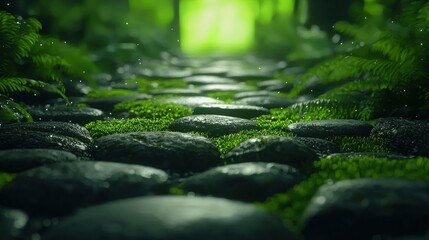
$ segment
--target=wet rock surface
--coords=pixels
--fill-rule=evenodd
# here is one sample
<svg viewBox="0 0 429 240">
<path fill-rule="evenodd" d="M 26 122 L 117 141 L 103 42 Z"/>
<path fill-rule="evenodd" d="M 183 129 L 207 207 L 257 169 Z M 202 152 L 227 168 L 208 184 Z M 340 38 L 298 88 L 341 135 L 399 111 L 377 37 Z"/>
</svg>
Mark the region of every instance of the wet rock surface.
<svg viewBox="0 0 429 240">
<path fill-rule="evenodd" d="M 184 190 L 204 195 L 209 195 L 245 201 L 262 201 L 276 193 L 285 192 L 289 190 L 296 184 L 300 182 L 303 178 L 299 171 L 292 167 L 286 165 L 274 163 L 251 162 L 245 163 L 231 164 L 214 168 L 204 172 L 196 174 L 184 180 L 180 185 Z"/>
<path fill-rule="evenodd" d="M 199 171 L 203 171 L 209 168 L 220 164 L 219 153 L 215 145 L 207 138 L 191 134 L 174 132 L 135 132 L 133 133 L 108 135 L 95 140 L 94 157 L 98 160 L 102 161 L 123 162 L 155 167 L 170 172 L 182 174 Z"/>
<path fill-rule="evenodd" d="M 46 106 L 44 107 L 39 107 L 29 108 L 28 111 L 32 116 L 35 121 L 51 121 L 68 122 L 80 124 L 85 124 L 96 120 L 100 120 L 104 118 L 104 114 L 101 110 L 93 108 L 84 107 L 80 108 L 67 106 Z"/>
<path fill-rule="evenodd" d="M 222 101 L 213 98 L 201 96 L 197 96 L 195 97 L 178 97 L 166 98 L 162 98 L 158 99 L 158 101 L 167 102 L 178 104 L 189 107 L 193 108 L 204 104 L 215 104 L 222 103 Z"/>
<path fill-rule="evenodd" d="M 198 96 L 202 95 L 202 94 L 201 90 L 197 89 L 167 89 L 163 90 L 159 90 L 151 93 L 154 95 L 171 95 L 188 96 Z"/>
<path fill-rule="evenodd" d="M 0 206 L 0 239 L 8 240 L 19 239 L 21 232 L 26 225 L 28 221 L 28 217 L 24 212 L 14 209 L 7 208 L 3 207 Z"/>
<path fill-rule="evenodd" d="M 391 151 L 399 154 L 408 155 L 416 155 L 429 156 L 429 126 L 427 123 L 394 118 L 386 118 L 378 121 L 375 126 L 371 133 L 371 137 L 380 139 L 389 147 Z"/>
<path fill-rule="evenodd" d="M 134 94 L 136 95 L 122 96 L 107 97 L 99 98 L 87 98 L 80 100 L 80 102 L 86 104 L 91 107 L 103 110 L 104 111 L 111 111 L 115 105 L 121 102 L 126 101 L 145 100 L 150 99 L 153 97 L 151 95 L 145 94 Z"/>
<path fill-rule="evenodd" d="M 251 240 L 274 239 L 295 239 L 283 223 L 272 215 L 262 210 L 250 205 L 223 199 L 203 197 L 183 197 L 165 196 L 158 197 L 135 198 L 113 202 L 85 209 L 73 216 L 69 217 L 46 233 L 42 238 L 47 240 L 54 239 L 103 239 L 106 235 L 111 239 L 125 240 L 130 239 L 157 239 L 162 240 L 185 239 L 202 239 L 213 240 L 222 239 L 229 240 L 238 239 Z"/>
<path fill-rule="evenodd" d="M 209 75 L 195 75 L 197 76 L 193 76 L 184 78 L 184 81 L 188 83 L 188 84 L 197 85 L 217 84 L 229 84 L 233 85 L 238 83 L 236 80 L 229 78 L 222 77 Z"/>
<path fill-rule="evenodd" d="M 307 239 L 368 239 L 379 235 L 392 236 L 402 236 L 412 234 L 425 234 L 429 223 L 429 185 L 426 183 L 394 179 L 359 179 L 355 180 L 346 180 L 335 183 L 322 186 L 313 197 L 304 214 L 304 223 L 305 221 L 304 234 Z M 359 232 L 354 230 L 359 228 Z"/>
<path fill-rule="evenodd" d="M 210 114 L 217 115 L 229 116 L 248 119 L 254 118 L 265 114 L 269 114 L 269 110 L 265 108 L 256 106 L 245 105 L 227 104 L 205 104 L 194 108 L 193 114 L 198 115 Z"/>
<path fill-rule="evenodd" d="M 258 106 L 270 109 L 273 108 L 284 108 L 296 103 L 296 100 L 290 99 L 285 97 L 273 96 L 258 96 L 254 97 L 250 97 L 242 98 L 238 100 L 235 102 L 236 104 L 251 105 Z"/>
<path fill-rule="evenodd" d="M 78 156 L 87 157 L 91 154 L 89 152 L 92 145 L 92 139 L 88 131 L 83 127 L 75 124 L 60 122 L 31 122 L 29 123 L 20 123 L 5 125 L 0 129 L 0 149 L 7 150 L 5 149 L 28 148 L 40 148 L 55 149 L 70 152 Z"/>
<path fill-rule="evenodd" d="M 18 174 L 12 182 L 0 189 L 0 204 L 6 206 L 22 209 L 33 215 L 48 216 L 60 216 L 71 213 L 75 209 L 92 204 L 123 198 L 146 195 L 151 194 L 155 187 L 163 183 L 168 179 L 168 175 L 164 171 L 149 167 L 119 163 L 99 162 L 70 162 L 66 163 L 57 163 L 32 169 Z"/>
<path fill-rule="evenodd" d="M 364 121 L 348 119 L 341 119 L 336 120 L 317 120 L 304 122 L 300 122 L 291 124 L 286 129 L 298 136 L 303 137 L 307 137 L 324 138 L 332 136 L 369 136 L 371 131 L 373 127 L 372 125 Z"/>
<path fill-rule="evenodd" d="M 330 141 L 318 138 L 304 137 L 294 137 L 293 139 L 298 141 L 302 143 L 321 155 L 327 155 L 340 152 L 339 147 L 338 145 Z"/>
<path fill-rule="evenodd" d="M 245 130 L 256 130 L 261 128 L 257 124 L 249 120 L 240 118 L 218 115 L 193 115 L 177 119 L 170 124 L 170 129 L 174 131 L 185 132 L 202 132 L 207 134 L 212 137 L 216 137 L 228 134 L 234 133 Z"/>
<path fill-rule="evenodd" d="M 0 172 L 5 172 L 12 173 L 21 172 L 33 168 L 49 164 L 60 162 L 69 162 L 80 161 L 80 159 L 75 155 L 69 152 L 51 149 L 12 149 L 10 150 L 0 150 Z"/>
<path fill-rule="evenodd" d="M 306 168 L 319 158 L 315 151 L 308 147 L 306 145 L 295 139 L 291 138 L 276 136 L 261 136 L 263 137 L 253 138 L 241 143 L 225 155 L 225 161 L 229 163 L 248 162 L 273 162 L 286 164 L 301 170 L 308 170 Z"/>
</svg>

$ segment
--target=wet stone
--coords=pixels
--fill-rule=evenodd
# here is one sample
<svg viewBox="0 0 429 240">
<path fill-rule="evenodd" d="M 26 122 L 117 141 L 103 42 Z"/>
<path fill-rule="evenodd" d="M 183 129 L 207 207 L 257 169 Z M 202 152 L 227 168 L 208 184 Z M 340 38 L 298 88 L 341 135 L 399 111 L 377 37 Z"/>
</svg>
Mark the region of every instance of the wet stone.
<svg viewBox="0 0 429 240">
<path fill-rule="evenodd" d="M 35 121 L 51 121 L 68 122 L 80 124 L 85 124 L 94 121 L 103 119 L 104 115 L 102 111 L 98 109 L 85 107 L 80 108 L 76 107 L 64 106 L 45 106 L 43 107 L 39 107 L 29 108 L 28 111 L 32 116 Z"/>
<path fill-rule="evenodd" d="M 164 98 L 156 99 L 159 101 L 173 103 L 185 106 L 192 108 L 205 104 L 215 104 L 222 103 L 222 101 L 213 98 L 201 96 L 197 96 L 193 97 L 189 97 L 180 97 Z"/>
<path fill-rule="evenodd" d="M 164 89 L 166 90 L 161 90 L 154 92 L 151 93 L 154 95 L 171 95 L 188 96 L 197 96 L 202 95 L 202 94 L 201 90 L 195 89 Z"/>
<path fill-rule="evenodd" d="M 357 179 L 355 180 L 346 180 L 322 186 L 313 197 L 310 203 L 304 213 L 304 233 L 305 239 L 329 240 L 342 239 L 371 239 L 377 235 L 399 236 L 426 233 L 429 222 L 429 184 L 421 182 L 416 182 L 397 179 Z"/>
<path fill-rule="evenodd" d="M 23 212 L 19 210 L 2 207 L 0 207 L 0 239 L 5 240 L 22 239 L 18 237 L 22 234 L 20 234 L 23 229 L 26 225 L 28 221 L 28 216 Z"/>
<path fill-rule="evenodd" d="M 193 76 L 185 78 L 184 77 L 184 81 L 188 83 L 188 84 L 197 85 L 218 84 L 226 84 L 233 85 L 238 83 L 236 80 L 228 78 L 216 76 L 208 75 L 195 75 L 197 76 Z"/>
<path fill-rule="evenodd" d="M 242 84 L 233 84 L 235 85 L 229 84 L 209 84 L 207 85 L 206 85 L 199 87 L 200 90 L 205 93 L 218 92 L 232 92 L 249 91 L 252 89 L 246 85 Z"/>
<path fill-rule="evenodd" d="M 296 103 L 296 100 L 290 99 L 285 97 L 273 96 L 261 96 L 259 97 L 249 97 L 240 99 L 235 102 L 237 104 L 251 105 L 263 107 L 270 109 L 273 108 L 284 108 Z"/>
<path fill-rule="evenodd" d="M 234 95 L 234 99 L 237 100 L 245 98 L 254 97 L 262 97 L 275 96 L 276 94 L 276 93 L 269 91 L 262 90 L 260 91 L 250 91 L 240 92 Z"/>
<path fill-rule="evenodd" d="M 256 106 L 245 105 L 225 104 L 205 104 L 194 108 L 193 114 L 198 115 L 207 114 L 211 114 L 229 116 L 248 119 L 254 118 L 265 114 L 269 114 L 269 110 L 265 108 Z"/>
<path fill-rule="evenodd" d="M 257 84 L 257 87 L 264 90 L 270 91 L 274 91 L 287 92 L 291 90 L 293 86 L 292 85 L 292 84 L 285 81 L 275 79 L 273 80 L 269 80 L 263 81 Z"/>
<path fill-rule="evenodd" d="M 61 122 L 31 122 L 29 123 L 20 123 L 5 125 L 0 129 L 0 149 L 4 150 L 8 149 L 37 148 L 43 148 L 61 150 L 69 152 L 81 157 L 89 157 L 89 151 L 92 145 L 92 139 L 86 129 L 76 124 Z"/>
<path fill-rule="evenodd" d="M 10 150 L 0 150 L 0 172 L 5 172 L 12 173 L 21 172 L 33 168 L 41 166 L 55 163 L 60 162 L 72 162 L 81 160 L 77 156 L 69 152 L 51 149 L 12 149 Z"/>
<path fill-rule="evenodd" d="M 172 173 L 184 174 L 194 172 L 203 171 L 220 164 L 219 153 L 215 145 L 207 138 L 191 134 L 172 132 L 136 132 L 132 133 L 108 135 L 95 140 L 94 158 L 101 161 L 124 162 L 138 164 L 159 168 Z"/>
<path fill-rule="evenodd" d="M 421 122 L 404 120 L 404 119 L 389 118 L 387 119 L 380 119 L 376 124 L 374 128 L 371 132 L 371 137 L 379 139 L 385 143 L 389 148 L 392 152 L 399 154 L 408 155 L 414 155 L 429 156 L 429 124 Z"/>
<path fill-rule="evenodd" d="M 286 192 L 303 179 L 302 175 L 294 168 L 286 165 L 274 163 L 250 162 L 248 163 L 240 163 L 217 167 L 209 170 L 202 173 L 196 174 L 186 179 L 181 183 L 180 187 L 187 191 L 193 192 L 197 194 L 210 195 L 244 201 L 262 201 L 271 196 L 277 193 Z"/>
<path fill-rule="evenodd" d="M 372 125 L 364 121 L 348 119 L 339 119 L 335 120 L 317 120 L 304 122 L 300 122 L 291 124 L 287 127 L 287 130 L 298 136 L 303 137 L 307 137 L 324 138 L 332 136 L 369 136 L 370 133 L 373 127 Z"/>
<path fill-rule="evenodd" d="M 70 213 L 75 209 L 92 204 L 123 198 L 147 195 L 152 194 L 155 188 L 168 180 L 168 175 L 163 171 L 153 168 L 142 166 L 118 163 L 100 162 L 69 162 L 67 163 L 58 163 L 32 169 L 18 174 L 14 180 L 0 190 L 0 204 L 24 210 L 32 215 L 45 216 L 59 216 Z"/>
<path fill-rule="evenodd" d="M 391 160 L 399 160 L 410 159 L 410 157 L 395 154 L 379 152 L 349 152 L 347 153 L 336 153 L 325 156 L 328 158 L 338 158 L 336 157 L 345 158 L 368 158 L 366 157 L 375 158 L 381 158 Z"/>
<path fill-rule="evenodd" d="M 282 137 L 278 136 L 263 136 L 261 137 L 253 138 L 241 143 L 225 155 L 225 161 L 229 163 L 250 162 L 274 162 L 289 165 L 305 172 L 310 169 L 313 162 L 319 159 L 318 154 L 301 142 L 293 138 Z"/>
<path fill-rule="evenodd" d="M 84 209 L 76 214 L 65 219 L 43 235 L 43 240 L 52 240 L 56 239 L 69 240 L 79 239 L 83 240 L 104 239 L 107 235 L 109 240 L 153 239 L 162 240 L 195 239 L 216 240 L 220 239 L 227 240 L 234 240 L 238 239 L 249 240 L 281 239 L 290 240 L 295 239 L 286 226 L 277 218 L 263 210 L 248 204 L 218 198 L 174 196 L 162 196 L 158 197 L 145 197 L 120 200 Z"/>
<path fill-rule="evenodd" d="M 271 71 L 267 71 L 256 69 L 257 70 L 251 69 L 233 69 L 235 70 L 231 70 L 227 73 L 226 77 L 239 80 L 249 80 L 253 79 L 258 80 L 265 80 L 272 79 L 274 73 Z"/>
<path fill-rule="evenodd" d="M 326 155 L 339 152 L 340 151 L 338 145 L 333 142 L 326 140 L 318 138 L 304 137 L 295 137 L 292 139 L 294 139 L 304 144 L 312 149 L 321 155 Z"/>
<path fill-rule="evenodd" d="M 90 98 L 82 99 L 80 102 L 88 105 L 92 107 L 106 111 L 112 110 L 114 106 L 115 105 L 121 102 L 125 101 L 146 100 L 152 98 L 152 96 L 147 94 L 134 94 L 136 95 L 120 96 L 109 97 L 97 98 Z"/>
<path fill-rule="evenodd" d="M 249 120 L 240 118 L 218 115 L 191 115 L 193 116 L 188 116 L 177 119 L 171 123 L 169 128 L 173 131 L 184 132 L 201 132 L 207 134 L 211 137 L 217 137 L 225 135 L 239 132 L 245 130 L 257 130 L 261 128 L 255 123 Z"/>
</svg>

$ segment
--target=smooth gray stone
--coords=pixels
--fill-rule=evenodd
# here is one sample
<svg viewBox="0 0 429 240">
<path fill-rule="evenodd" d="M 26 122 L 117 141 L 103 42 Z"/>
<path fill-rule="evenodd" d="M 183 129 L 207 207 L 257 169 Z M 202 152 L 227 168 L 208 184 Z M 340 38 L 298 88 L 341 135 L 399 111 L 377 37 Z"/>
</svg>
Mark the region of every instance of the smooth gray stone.
<svg viewBox="0 0 429 240">
<path fill-rule="evenodd" d="M 136 132 L 130 133 L 109 135 L 96 139 L 95 143 L 94 156 L 97 160 L 103 161 L 122 162 L 145 165 L 162 169 L 168 172 L 183 174 L 199 171 L 203 171 L 220 164 L 220 154 L 213 142 L 206 138 L 201 136 L 191 134 L 174 132 L 164 132 Z"/>
<path fill-rule="evenodd" d="M 41 166 L 55 163 L 60 162 L 71 162 L 80 160 L 77 156 L 69 152 L 51 149 L 12 149 L 10 150 L 0 150 L 0 172 L 4 172 L 11 173 L 21 172 L 29 169 Z"/>
<path fill-rule="evenodd" d="M 178 104 L 192 108 L 205 104 L 213 104 L 222 103 L 222 101 L 213 98 L 201 96 L 197 96 L 193 97 L 192 96 L 190 97 L 179 97 L 165 98 L 161 98 L 157 99 L 157 101 L 173 103 Z"/>
<path fill-rule="evenodd" d="M 135 198 L 116 201 L 85 209 L 65 219 L 59 224 L 48 231 L 43 236 L 43 240 L 74 240 L 78 239 L 85 240 L 97 240 L 101 239 L 118 240 L 153 239 L 160 240 L 196 239 L 213 240 L 221 239 L 226 240 L 264 240 L 268 239 L 279 240 L 291 240 L 295 238 L 280 220 L 263 210 L 247 204 L 218 198 L 174 196 L 162 196 L 158 197 L 151 197 Z"/>
<path fill-rule="evenodd" d="M 188 83 L 188 84 L 197 85 L 218 84 L 231 84 L 233 85 L 238 83 L 236 80 L 229 78 L 222 77 L 209 75 L 195 75 L 197 76 L 193 76 L 185 78 L 184 77 L 184 81 Z"/>
<path fill-rule="evenodd" d="M 275 108 L 284 108 L 296 103 L 297 101 L 293 99 L 285 98 L 287 97 L 271 96 L 262 96 L 258 97 L 249 97 L 240 99 L 235 102 L 236 104 L 251 105 L 263 107 L 270 109 Z"/>
<path fill-rule="evenodd" d="M 258 91 L 248 91 L 240 92 L 234 95 L 234 99 L 237 100 L 245 98 L 254 97 L 263 97 L 274 96 L 277 94 L 274 92 L 262 90 Z"/>
<path fill-rule="evenodd" d="M 339 147 L 336 143 L 326 140 L 318 138 L 304 137 L 296 137 L 292 138 L 304 144 L 312 149 L 321 155 L 325 155 L 340 152 Z"/>
<path fill-rule="evenodd" d="M 226 77 L 239 80 L 254 80 L 252 79 L 265 80 L 272 79 L 274 73 L 275 72 L 256 69 L 257 70 L 251 69 L 233 69 L 226 74 Z"/>
<path fill-rule="evenodd" d="M 372 130 L 370 136 L 373 138 L 380 139 L 385 145 L 389 147 L 390 151 L 399 154 L 408 155 L 412 155 L 429 156 L 429 124 L 423 122 L 404 120 L 406 119 L 390 118 L 385 119 L 380 119 Z"/>
<path fill-rule="evenodd" d="M 292 84 L 287 82 L 283 80 L 273 79 L 275 80 L 266 80 L 258 83 L 257 86 L 258 88 L 269 91 L 275 91 L 286 92 L 291 90 L 293 86 L 292 85 Z"/>
<path fill-rule="evenodd" d="M 353 180 L 345 180 L 334 183 L 323 185 L 313 197 L 303 215 L 304 227 L 303 233 L 305 238 L 309 240 L 363 239 L 370 239 L 377 235 L 400 236 L 406 235 L 423 234 L 427 232 L 429 224 L 429 184 L 421 182 L 417 182 L 398 179 L 357 179 Z"/>
<path fill-rule="evenodd" d="M 235 92 L 248 91 L 252 90 L 249 86 L 242 84 L 233 84 L 235 85 L 229 84 L 209 84 L 205 85 L 198 88 L 204 93 L 221 92 Z"/>
<path fill-rule="evenodd" d="M 171 95 L 188 96 L 198 96 L 202 95 L 202 92 L 200 90 L 196 89 L 166 89 L 162 90 L 159 90 L 155 92 L 152 92 L 153 95 Z"/>
<path fill-rule="evenodd" d="M 128 101 L 145 100 L 150 99 L 153 97 L 151 95 L 145 94 L 134 94 L 136 95 L 120 96 L 111 97 L 95 98 L 85 98 L 80 100 L 80 102 L 88 105 L 92 107 L 106 111 L 109 111 L 113 109 L 114 105 L 115 105 L 121 102 Z"/>
<path fill-rule="evenodd" d="M 300 122 L 291 124 L 287 127 L 287 131 L 291 132 L 297 136 L 303 137 L 307 137 L 324 138 L 334 136 L 369 136 L 373 126 L 367 122 L 358 120 L 348 119 L 337 119 L 333 120 L 317 120 L 304 122 Z"/>
<path fill-rule="evenodd" d="M 4 207 L 0 207 L 0 239 L 4 240 L 8 240 L 21 239 L 20 236 L 21 232 L 26 225 L 28 221 L 28 216 L 23 212 L 19 210 L 6 208 Z"/>
<path fill-rule="evenodd" d="M 205 104 L 194 108 L 193 114 L 196 115 L 212 114 L 217 115 L 221 115 L 242 118 L 249 119 L 257 117 L 266 114 L 270 113 L 268 109 L 256 106 L 245 105 L 225 104 Z"/>
<path fill-rule="evenodd" d="M 63 162 L 32 169 L 18 174 L 15 179 L 0 190 L 0 204 L 7 206 L 25 210 L 25 211 L 34 215 L 45 216 L 60 216 L 71 213 L 75 209 L 89 205 L 112 200 L 136 196 L 149 195 L 153 193 L 154 188 L 167 181 L 168 175 L 163 171 L 154 168 L 136 165 L 106 162 Z"/>
<path fill-rule="evenodd" d="M 201 173 L 196 174 L 184 180 L 179 186 L 186 191 L 194 192 L 198 194 L 209 195 L 244 201 L 263 201 L 267 198 L 277 193 L 287 192 L 295 185 L 303 180 L 303 176 L 294 168 L 287 165 L 273 163 L 253 162 L 245 163 L 231 164 L 214 168 Z"/>
<path fill-rule="evenodd" d="M 225 155 L 225 161 L 229 163 L 248 162 L 274 162 L 288 165 L 296 168 L 304 172 L 311 170 L 312 163 L 319 159 L 318 155 L 310 148 L 298 140 L 291 138 L 276 136 L 261 136 L 263 137 L 252 138 L 241 143 Z"/>
<path fill-rule="evenodd" d="M 5 125 L 0 129 L 0 150 L 30 148 L 43 148 L 61 150 L 69 152 L 81 157 L 89 157 L 89 151 L 92 145 L 92 139 L 90 136 L 88 131 L 83 127 L 76 124 L 61 122 L 32 122 L 28 123 L 20 123 Z"/>
<path fill-rule="evenodd" d="M 261 128 L 255 123 L 249 120 L 240 118 L 218 115 L 192 115 L 177 119 L 171 123 L 169 128 L 173 131 L 184 132 L 200 132 L 208 134 L 211 137 L 217 137 L 225 135 L 239 132 L 245 130 L 257 130 Z"/>
<path fill-rule="evenodd" d="M 85 124 L 93 121 L 100 120 L 104 118 L 104 114 L 101 110 L 93 108 L 84 107 L 82 108 L 66 106 L 47 106 L 45 107 L 41 107 L 29 108 L 28 111 L 32 116 L 35 121 L 51 121 L 68 122 L 80 124 Z"/>
</svg>

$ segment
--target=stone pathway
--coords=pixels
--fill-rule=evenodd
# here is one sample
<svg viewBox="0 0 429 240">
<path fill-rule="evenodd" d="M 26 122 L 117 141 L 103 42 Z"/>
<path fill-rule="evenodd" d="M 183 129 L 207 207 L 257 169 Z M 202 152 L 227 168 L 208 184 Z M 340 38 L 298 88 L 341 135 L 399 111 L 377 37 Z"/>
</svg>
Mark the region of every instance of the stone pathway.
<svg viewBox="0 0 429 240">
<path fill-rule="evenodd" d="M 250 240 L 281 239 L 426 239 L 429 235 L 429 158 L 429 124 L 424 121 L 414 121 L 397 118 L 384 118 L 367 121 L 352 119 L 316 119 L 304 122 L 306 111 L 301 112 L 302 119 L 284 114 L 319 103 L 308 96 L 288 97 L 287 93 L 293 89 L 293 83 L 276 78 L 276 64 L 260 66 L 236 61 L 205 61 L 201 65 L 184 62 L 172 68 L 146 69 L 131 68 L 124 76 L 138 76 L 133 80 L 119 76 L 109 77 L 111 88 L 103 96 L 95 97 L 83 94 L 75 85 L 77 96 L 70 96 L 77 106 L 69 109 L 56 98 L 36 106 L 27 106 L 36 122 L 0 125 L 0 239 L 246 239 Z"/>
</svg>

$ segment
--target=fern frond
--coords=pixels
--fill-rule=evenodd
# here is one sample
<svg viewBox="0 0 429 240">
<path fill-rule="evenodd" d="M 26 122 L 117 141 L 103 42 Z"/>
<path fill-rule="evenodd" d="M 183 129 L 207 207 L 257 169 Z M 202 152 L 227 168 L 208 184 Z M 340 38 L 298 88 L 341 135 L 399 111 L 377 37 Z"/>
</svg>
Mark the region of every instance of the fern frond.
<svg viewBox="0 0 429 240">
<path fill-rule="evenodd" d="M 13 115 L 13 117 L 12 115 L 13 120 L 20 122 L 20 117 L 15 114 L 20 114 L 25 117 L 28 122 L 33 122 L 33 119 L 31 115 L 23 106 L 4 95 L 0 94 L 0 109 L 5 109 Z M 0 122 L 4 121 L 6 119 L 3 119 L 5 116 L 0 115 Z"/>
<path fill-rule="evenodd" d="M 0 78 L 0 94 L 5 95 L 15 92 L 21 92 L 38 93 L 38 91 L 34 89 L 36 88 L 45 87 L 45 83 L 40 81 L 35 80 L 26 78 L 11 77 L 7 77 L 5 78 Z"/>
</svg>

